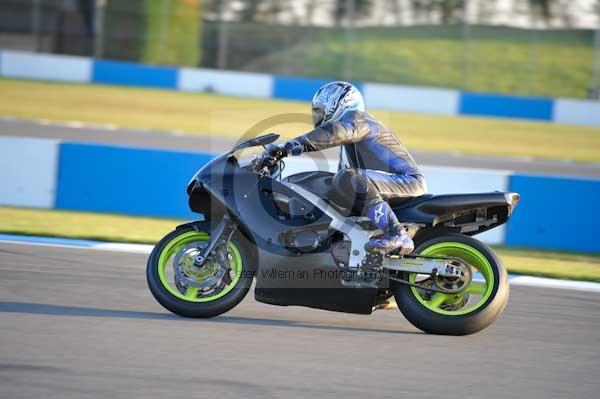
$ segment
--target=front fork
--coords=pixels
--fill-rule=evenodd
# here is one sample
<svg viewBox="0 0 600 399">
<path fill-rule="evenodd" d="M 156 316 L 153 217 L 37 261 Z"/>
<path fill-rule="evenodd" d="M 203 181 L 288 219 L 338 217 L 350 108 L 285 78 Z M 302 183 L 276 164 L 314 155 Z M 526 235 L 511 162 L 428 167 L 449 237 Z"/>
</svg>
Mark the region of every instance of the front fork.
<svg viewBox="0 0 600 399">
<path fill-rule="evenodd" d="M 210 235 L 209 243 L 203 247 L 194 260 L 194 266 L 198 268 L 203 265 L 216 248 L 223 246 L 226 248 L 228 242 L 235 231 L 238 223 L 236 219 L 231 218 L 226 212 L 220 221 L 215 225 L 211 224 L 209 229 Z M 193 222 L 178 227 L 190 225 L 196 230 L 198 230 L 197 222 Z M 208 227 L 207 225 L 202 227 Z"/>
</svg>

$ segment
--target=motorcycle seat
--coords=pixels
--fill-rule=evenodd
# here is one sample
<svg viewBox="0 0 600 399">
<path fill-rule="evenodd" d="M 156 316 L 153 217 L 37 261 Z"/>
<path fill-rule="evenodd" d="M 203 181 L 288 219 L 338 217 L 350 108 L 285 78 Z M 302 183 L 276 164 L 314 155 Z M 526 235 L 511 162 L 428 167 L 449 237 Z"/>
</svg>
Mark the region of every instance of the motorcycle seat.
<svg viewBox="0 0 600 399">
<path fill-rule="evenodd" d="M 466 209 L 485 208 L 496 206 L 503 206 L 507 205 L 507 200 L 503 192 L 491 192 L 489 193 L 457 194 L 431 195 L 431 194 L 418 197 L 404 203 L 400 204 L 399 209 L 406 209 L 412 207 L 417 207 L 424 210 L 429 213 L 436 214 L 441 214 L 451 212 L 461 211 Z"/>
<path fill-rule="evenodd" d="M 438 218 L 466 212 L 473 212 L 484 209 L 508 209 L 508 213 L 514 205 L 515 200 L 518 201 L 518 196 L 514 200 L 511 198 L 507 198 L 506 193 L 500 192 L 490 192 L 486 193 L 456 194 L 433 195 L 429 194 L 407 200 L 405 198 L 401 203 L 396 203 L 392 200 L 390 205 L 400 220 L 418 222 L 432 222 Z M 503 219 L 508 214 L 506 210 Z"/>
<path fill-rule="evenodd" d="M 411 207 L 428 200 L 435 196 L 431 194 L 424 194 L 424 195 L 412 197 L 401 197 L 387 196 L 383 196 L 383 199 L 387 201 L 392 208 L 407 208 Z"/>
</svg>

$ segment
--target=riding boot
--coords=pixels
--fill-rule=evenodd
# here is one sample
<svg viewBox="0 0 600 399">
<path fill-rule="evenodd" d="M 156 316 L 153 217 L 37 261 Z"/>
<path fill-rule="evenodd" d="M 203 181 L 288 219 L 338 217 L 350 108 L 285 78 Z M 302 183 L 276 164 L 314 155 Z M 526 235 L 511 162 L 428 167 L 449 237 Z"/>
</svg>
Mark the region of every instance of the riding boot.
<svg viewBox="0 0 600 399">
<path fill-rule="evenodd" d="M 381 201 L 367 208 L 366 215 L 384 234 L 373 238 L 366 244 L 367 251 L 375 251 L 382 252 L 386 254 L 396 252 L 403 255 L 411 253 L 414 249 L 414 244 L 411 238 L 402 227 L 393 211 L 387 202 Z"/>
</svg>

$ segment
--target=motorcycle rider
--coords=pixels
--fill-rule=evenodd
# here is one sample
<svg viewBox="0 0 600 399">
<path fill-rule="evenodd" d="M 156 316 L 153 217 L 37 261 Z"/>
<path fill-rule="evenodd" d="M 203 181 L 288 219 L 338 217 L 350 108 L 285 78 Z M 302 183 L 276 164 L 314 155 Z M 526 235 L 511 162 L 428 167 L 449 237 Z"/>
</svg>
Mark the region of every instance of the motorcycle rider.
<svg viewBox="0 0 600 399">
<path fill-rule="evenodd" d="M 351 84 L 343 81 L 336 81 L 325 84 L 315 94 L 312 100 L 312 115 L 314 130 L 287 142 L 282 147 L 274 145 L 268 146 L 263 155 L 266 159 L 274 161 L 288 155 L 299 155 L 304 152 L 318 151 L 341 145 L 340 165 L 332 183 L 335 195 L 335 201 L 346 208 L 369 218 L 385 234 L 371 239 L 367 246 L 367 250 L 377 250 L 385 253 L 396 252 L 408 255 L 414 248 L 413 241 L 403 228 L 389 205 L 384 199 L 419 196 L 426 193 L 426 184 L 423 176 L 414 159 L 393 132 L 366 112 L 363 98 L 359 90 Z"/>
</svg>

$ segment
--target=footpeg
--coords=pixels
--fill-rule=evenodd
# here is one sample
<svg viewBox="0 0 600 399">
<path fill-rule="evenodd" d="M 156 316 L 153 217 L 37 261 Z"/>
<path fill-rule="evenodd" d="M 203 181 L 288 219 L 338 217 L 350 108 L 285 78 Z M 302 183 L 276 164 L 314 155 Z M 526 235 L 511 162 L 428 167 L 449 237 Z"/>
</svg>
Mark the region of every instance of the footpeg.
<svg viewBox="0 0 600 399">
<path fill-rule="evenodd" d="M 414 251 L 414 243 L 411 237 L 406 232 L 402 231 L 400 234 L 390 237 L 383 237 L 373 238 L 365 245 L 365 249 L 369 252 L 377 252 L 385 255 L 392 254 L 407 255 Z"/>
</svg>

